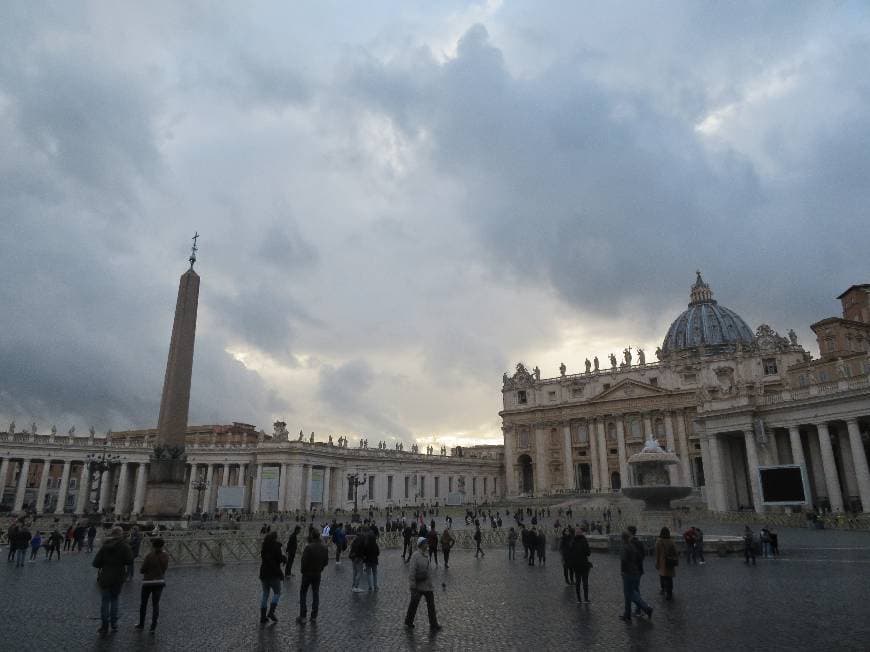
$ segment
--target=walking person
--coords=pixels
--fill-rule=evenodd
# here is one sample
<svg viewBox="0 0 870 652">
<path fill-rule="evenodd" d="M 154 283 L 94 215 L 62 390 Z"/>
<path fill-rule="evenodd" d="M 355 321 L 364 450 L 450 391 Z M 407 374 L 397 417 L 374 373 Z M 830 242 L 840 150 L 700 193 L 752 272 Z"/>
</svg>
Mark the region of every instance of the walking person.
<svg viewBox="0 0 870 652">
<path fill-rule="evenodd" d="M 403 543 L 403 548 L 402 557 L 403 561 L 406 561 L 406 552 L 407 554 L 407 560 L 409 560 L 413 552 L 413 547 L 411 543 L 412 529 L 410 525 L 406 524 L 402 531 Z"/>
<path fill-rule="evenodd" d="M 690 527 L 683 533 L 683 539 L 685 543 L 686 553 L 686 561 L 690 566 L 695 560 L 696 547 L 695 549 L 696 538 L 695 527 Z"/>
<path fill-rule="evenodd" d="M 126 570 L 127 566 L 132 563 L 132 551 L 125 540 L 124 532 L 121 527 L 115 526 L 104 540 L 92 562 L 93 567 L 98 568 L 97 582 L 101 590 L 101 626 L 98 631 L 101 634 L 106 634 L 111 626 L 112 632 L 117 632 L 119 601 L 120 592 L 127 575 Z"/>
<path fill-rule="evenodd" d="M 573 543 L 573 532 L 566 526 L 562 531 L 559 544 L 560 555 L 563 567 L 563 574 L 566 584 L 570 585 L 575 583 L 575 579 L 572 567 L 569 558 L 570 549 Z"/>
<path fill-rule="evenodd" d="M 521 529 L 520 536 L 521 534 L 521 542 L 524 550 L 524 554 L 523 559 L 527 559 L 529 556 L 529 549 L 530 533 L 523 524 L 518 525 Z"/>
<path fill-rule="evenodd" d="M 373 528 L 366 538 L 364 549 L 366 573 L 368 577 L 369 591 L 378 591 L 378 570 L 380 549 L 377 541 L 378 535 L 377 530 Z"/>
<path fill-rule="evenodd" d="M 534 526 L 527 531 L 527 536 L 525 544 L 527 545 L 528 565 L 534 566 L 534 562 L 537 543 L 537 532 Z"/>
<path fill-rule="evenodd" d="M 7 562 L 11 562 L 15 559 L 16 553 L 16 540 L 18 531 L 22 524 L 17 520 L 13 520 L 10 524 L 7 531 L 7 540 L 9 547 L 7 558 Z"/>
<path fill-rule="evenodd" d="M 697 527 L 693 527 L 695 534 L 695 544 L 694 548 L 696 561 L 701 565 L 705 565 L 704 553 L 703 549 L 704 545 L 704 540 L 703 531 Z"/>
<path fill-rule="evenodd" d="M 297 624 L 304 624 L 307 614 L 307 593 L 310 586 L 312 593 L 311 622 L 316 621 L 319 607 L 319 590 L 322 572 L 328 563 L 328 552 L 321 542 L 317 534 L 313 533 L 308 539 L 310 543 L 304 548 L 301 558 L 300 566 L 302 575 L 300 589 L 300 613 L 296 620 Z"/>
<path fill-rule="evenodd" d="M 60 560 L 61 542 L 63 538 L 58 529 L 55 529 L 49 537 L 48 540 L 48 555 L 47 559 L 50 561 L 54 555 L 56 552 L 58 560 Z"/>
<path fill-rule="evenodd" d="M 409 578 L 411 597 L 404 623 L 406 627 L 413 628 L 417 610 L 421 598 L 425 597 L 426 601 L 430 629 L 436 631 L 442 628 L 438 622 L 435 607 L 433 586 L 427 548 L 428 544 L 426 538 L 420 537 L 418 541 L 418 548 L 411 558 Z"/>
<path fill-rule="evenodd" d="M 40 531 L 37 531 L 35 535 L 31 538 L 30 543 L 31 552 L 30 556 L 29 561 L 33 561 L 35 560 L 40 547 L 42 546 L 43 539 Z"/>
<path fill-rule="evenodd" d="M 455 543 L 455 539 L 452 534 L 450 527 L 445 527 L 442 533 L 440 540 L 443 560 L 444 560 L 444 568 L 449 569 L 449 560 L 450 552 Z"/>
<path fill-rule="evenodd" d="M 655 566 L 658 572 L 660 580 L 660 593 L 669 601 L 673 599 L 673 581 L 679 560 L 679 553 L 667 527 L 663 527 L 660 532 L 655 548 Z"/>
<path fill-rule="evenodd" d="M 485 554 L 481 547 L 482 535 L 480 528 L 479 522 L 475 523 L 476 528 L 475 532 L 473 536 L 475 543 L 476 547 L 475 554 L 475 558 L 478 558 L 478 553 L 482 558 Z"/>
<path fill-rule="evenodd" d="M 270 531 L 264 538 L 261 549 L 261 564 L 259 572 L 259 579 L 261 580 L 262 592 L 260 606 L 260 623 L 264 624 L 271 620 L 276 623 L 278 620 L 275 614 L 280 598 L 283 578 L 282 565 L 287 561 L 282 552 L 282 548 L 275 531 Z M 271 605 L 270 602 L 270 591 L 271 593 Z"/>
<path fill-rule="evenodd" d="M 584 533 L 581 527 L 576 533 L 572 541 L 569 546 L 567 554 L 567 560 L 573 574 L 576 596 L 578 604 L 585 600 L 589 604 L 589 589 L 588 580 L 589 572 L 592 567 L 591 561 L 589 563 L 590 547 Z M 581 600 L 581 584 L 583 594 Z"/>
<path fill-rule="evenodd" d="M 156 537 L 151 540 L 152 551 L 146 554 L 139 571 L 143 576 L 141 587 L 140 598 L 139 621 L 135 628 L 139 630 L 144 629 L 149 597 L 152 604 L 152 618 L 149 631 L 153 633 L 156 629 L 159 616 L 159 605 L 162 592 L 165 586 L 165 576 L 169 563 L 169 554 L 164 550 L 165 542 L 161 537 Z"/>
<path fill-rule="evenodd" d="M 749 525 L 746 525 L 744 529 L 743 539 L 744 549 L 744 556 L 745 560 L 744 563 L 748 565 L 751 558 L 752 565 L 756 565 L 756 560 L 754 547 L 755 543 L 754 538 L 754 534 Z"/>
<path fill-rule="evenodd" d="M 94 542 L 97 532 L 96 527 L 92 524 L 87 530 L 87 537 L 88 553 L 93 552 Z"/>
<path fill-rule="evenodd" d="M 296 525 L 288 540 L 286 547 L 286 559 L 285 578 L 292 576 L 292 568 L 297 551 L 298 545 L 298 537 L 301 527 Z"/>
<path fill-rule="evenodd" d="M 25 563 L 25 558 L 32 536 L 30 531 L 25 523 L 21 522 L 15 532 L 14 537 L 10 543 L 10 547 L 15 553 L 16 567 L 23 567 Z"/>
<path fill-rule="evenodd" d="M 536 547 L 539 565 L 543 565 L 546 560 L 546 535 L 544 526 L 541 526 L 536 537 Z"/>
<path fill-rule="evenodd" d="M 343 526 L 343 523 L 339 523 L 332 532 L 331 536 L 336 549 L 335 560 L 335 564 L 340 564 L 340 559 L 341 553 L 347 548 L 347 541 L 346 532 Z"/>
<path fill-rule="evenodd" d="M 515 560 L 516 550 L 516 543 L 518 536 L 514 528 L 510 526 L 508 534 L 508 559 L 511 560 L 511 559 Z"/>
<path fill-rule="evenodd" d="M 623 582 L 624 604 L 624 612 L 619 618 L 626 622 L 631 622 L 631 603 L 636 605 L 638 613 L 643 612 L 651 619 L 653 608 L 644 601 L 639 592 L 640 582 L 643 572 L 643 563 L 644 551 L 642 545 L 635 537 L 636 530 L 630 529 L 622 534 L 623 547 L 621 557 L 621 570 Z"/>
<path fill-rule="evenodd" d="M 439 539 L 433 520 L 427 536 L 427 543 L 430 559 L 434 558 L 436 568 L 438 565 L 438 545 Z"/>
<path fill-rule="evenodd" d="M 74 536 L 75 529 L 74 525 L 70 525 L 65 534 L 64 539 L 64 543 L 63 550 L 68 552 L 71 548 Z"/>
<path fill-rule="evenodd" d="M 364 571 L 365 555 L 365 541 L 364 530 L 360 530 L 355 537 L 350 547 L 349 556 L 353 566 L 352 587 L 352 592 L 366 592 L 358 586 Z"/>
</svg>

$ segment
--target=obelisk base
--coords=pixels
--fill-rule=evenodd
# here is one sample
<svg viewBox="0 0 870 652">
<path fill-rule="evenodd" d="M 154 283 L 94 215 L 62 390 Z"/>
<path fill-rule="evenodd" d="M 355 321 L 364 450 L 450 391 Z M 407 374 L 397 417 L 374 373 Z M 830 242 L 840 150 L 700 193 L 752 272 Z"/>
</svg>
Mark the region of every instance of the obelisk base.
<svg viewBox="0 0 870 652">
<path fill-rule="evenodd" d="M 185 481 L 186 463 L 185 459 L 164 459 L 156 460 L 152 459 L 149 466 L 147 488 L 143 512 L 143 517 L 162 520 L 176 520 L 182 518 L 186 509 L 187 495 L 187 485 Z"/>
</svg>

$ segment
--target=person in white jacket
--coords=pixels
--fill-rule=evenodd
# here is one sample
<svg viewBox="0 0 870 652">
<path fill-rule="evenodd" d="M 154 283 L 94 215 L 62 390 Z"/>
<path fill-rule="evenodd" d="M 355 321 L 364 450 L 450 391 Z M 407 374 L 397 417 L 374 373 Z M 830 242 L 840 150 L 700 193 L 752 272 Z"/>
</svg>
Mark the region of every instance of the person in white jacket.
<svg viewBox="0 0 870 652">
<path fill-rule="evenodd" d="M 425 597 L 427 605 L 429 624 L 431 630 L 440 630 L 442 626 L 438 623 L 435 609 L 433 583 L 432 581 L 427 541 L 426 537 L 419 537 L 417 548 L 411 559 L 409 573 L 409 579 L 411 598 L 405 619 L 405 625 L 409 628 L 414 628 L 414 620 L 421 597 Z"/>
</svg>

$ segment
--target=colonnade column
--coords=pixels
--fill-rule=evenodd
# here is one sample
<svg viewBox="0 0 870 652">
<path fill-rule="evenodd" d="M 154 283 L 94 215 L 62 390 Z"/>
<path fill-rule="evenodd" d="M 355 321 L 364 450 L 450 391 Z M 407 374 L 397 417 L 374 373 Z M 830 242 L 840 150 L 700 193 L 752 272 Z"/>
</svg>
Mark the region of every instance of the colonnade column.
<svg viewBox="0 0 870 652">
<path fill-rule="evenodd" d="M 676 422 L 676 434 L 679 459 L 683 484 L 688 486 L 692 486 L 691 462 L 684 416 L 683 411 L 678 411 L 672 415 Z"/>
<path fill-rule="evenodd" d="M 627 465 L 624 426 L 622 416 L 618 414 L 616 424 L 616 429 L 618 452 L 618 456 L 620 479 L 621 487 L 625 487 L 630 486 L 629 474 Z"/>
<path fill-rule="evenodd" d="M 760 484 L 760 479 L 758 471 L 759 465 L 754 433 L 751 429 L 744 431 L 744 438 L 747 455 L 747 472 L 749 476 L 754 508 L 757 513 L 762 513 L 764 509 L 762 504 L 763 500 Z"/>
<path fill-rule="evenodd" d="M 255 512 L 259 511 L 260 501 L 260 487 L 263 465 L 260 463 L 256 463 L 256 472 L 253 490 L 253 498 L 250 511 Z"/>
<path fill-rule="evenodd" d="M 801 466 L 805 469 L 808 477 L 809 475 L 809 470 L 806 466 L 806 462 L 803 450 L 799 427 L 795 425 L 792 425 L 788 427 L 792 460 L 793 464 Z M 809 494 L 809 487 L 807 487 L 807 491 Z"/>
<path fill-rule="evenodd" d="M 106 470 L 101 474 L 98 510 L 102 511 L 107 509 L 109 505 L 109 498 L 111 490 L 111 474 L 110 470 Z"/>
<path fill-rule="evenodd" d="M 247 484 L 246 480 L 247 464 L 241 463 L 240 462 L 237 480 L 237 485 L 243 487 L 243 492 L 242 509 L 249 509 L 249 505 L 247 493 Z"/>
<path fill-rule="evenodd" d="M 517 476 L 515 469 L 516 459 L 515 443 L 516 439 L 516 429 L 512 427 L 506 427 L 502 426 L 505 456 L 505 461 L 506 479 L 508 486 L 508 495 L 514 496 L 519 493 L 518 489 Z M 343 501 L 343 496 L 339 498 Z"/>
<path fill-rule="evenodd" d="M 600 471 L 598 461 L 598 450 L 596 428 L 594 421 L 590 421 L 586 424 L 589 447 L 589 457 L 592 479 L 592 487 L 593 491 L 597 490 L 601 490 L 601 486 Z"/>
<path fill-rule="evenodd" d="M 288 482 L 288 466 L 285 462 L 280 465 L 278 505 L 278 511 L 285 511 Z"/>
<path fill-rule="evenodd" d="M 146 463 L 140 462 L 137 468 L 135 483 L 135 487 L 132 512 L 137 515 L 142 512 L 145 497 L 147 472 Z"/>
<path fill-rule="evenodd" d="M 8 474 L 9 462 L 9 458 L 3 458 L 0 462 L 0 501 L 1 503 L 5 491 L 6 479 Z"/>
<path fill-rule="evenodd" d="M 44 505 L 47 488 L 47 485 L 50 468 L 50 459 L 45 459 L 42 464 L 40 480 L 37 496 L 36 505 L 36 512 L 41 515 L 44 511 Z"/>
<path fill-rule="evenodd" d="M 675 443 L 673 424 L 670 412 L 664 412 L 664 420 L 666 439 L 666 449 L 671 452 L 677 454 Z M 670 485 L 677 485 L 679 481 L 678 465 L 670 464 L 667 468 L 669 476 Z"/>
<path fill-rule="evenodd" d="M 838 426 L 835 436 L 838 440 L 839 445 L 843 479 L 845 484 L 844 508 L 850 508 L 849 499 L 859 495 L 856 474 L 850 442 L 848 430 Z"/>
<path fill-rule="evenodd" d="M 597 420 L 597 435 L 600 470 L 600 474 L 602 485 L 602 491 L 609 491 L 611 487 L 610 482 L 607 461 L 607 448 L 605 434 L 605 424 L 603 419 Z"/>
<path fill-rule="evenodd" d="M 572 448 L 571 443 L 571 434 L 570 423 L 563 424 L 563 464 L 564 486 L 566 490 L 571 490 L 575 489 Z"/>
<path fill-rule="evenodd" d="M 330 488 L 331 474 L 331 470 L 329 467 L 325 467 L 323 471 L 323 480 L 322 511 L 327 512 L 329 508 L 331 493 Z M 381 504 L 386 505 L 386 474 L 382 474 L 384 478 L 383 483 L 383 494 L 381 497 Z"/>
<path fill-rule="evenodd" d="M 859 494 L 862 505 L 862 511 L 866 513 L 870 512 L 870 473 L 857 419 L 848 419 L 846 422 Z"/>
<path fill-rule="evenodd" d="M 13 512 L 18 513 L 22 511 L 27 482 L 27 476 L 29 472 L 30 460 L 28 459 L 23 459 L 21 463 L 17 488 L 13 508 Z"/>
<path fill-rule="evenodd" d="M 70 471 L 72 462 L 68 460 L 64 462 L 59 490 L 57 497 L 57 502 L 54 514 L 63 514 L 67 495 Z M 1 472 L 0 474 L 0 478 L 5 478 Z"/>
<path fill-rule="evenodd" d="M 828 493 L 828 497 L 832 512 L 843 512 L 843 506 L 842 495 L 828 427 L 826 422 L 816 424 L 825 479 L 825 483 Z"/>
<path fill-rule="evenodd" d="M 705 477 L 708 490 L 708 503 L 710 503 L 715 511 L 727 511 L 728 505 L 725 495 L 725 490 L 722 463 L 718 435 L 714 434 L 702 439 L 702 445 L 706 445 L 708 449 L 709 467 L 705 471 Z"/>
<path fill-rule="evenodd" d="M 116 496 L 115 506 L 114 510 L 116 514 L 121 514 L 125 513 L 127 498 L 128 462 L 123 462 L 120 466 L 120 470 L 118 488 Z"/>
<path fill-rule="evenodd" d="M 194 514 L 197 506 L 195 502 L 197 493 L 194 487 L 194 483 L 198 478 L 198 465 L 192 463 L 190 466 L 190 472 L 189 487 L 186 512 L 188 514 Z"/>
<path fill-rule="evenodd" d="M 76 505 L 76 514 L 84 514 L 86 509 L 87 502 L 90 491 L 90 475 L 88 463 L 86 461 L 82 463 L 82 465 L 80 472 Z"/>
<path fill-rule="evenodd" d="M 548 448 L 546 440 L 547 431 L 544 427 L 534 428 L 535 459 L 536 463 L 535 468 L 534 480 L 536 494 L 540 495 L 549 488 L 548 467 Z M 471 493 L 474 489 L 469 483 L 466 488 L 467 493 Z"/>
<path fill-rule="evenodd" d="M 302 466 L 300 494 L 301 507 L 304 512 L 308 512 L 310 508 L 310 492 L 311 466 L 307 464 Z"/>
</svg>

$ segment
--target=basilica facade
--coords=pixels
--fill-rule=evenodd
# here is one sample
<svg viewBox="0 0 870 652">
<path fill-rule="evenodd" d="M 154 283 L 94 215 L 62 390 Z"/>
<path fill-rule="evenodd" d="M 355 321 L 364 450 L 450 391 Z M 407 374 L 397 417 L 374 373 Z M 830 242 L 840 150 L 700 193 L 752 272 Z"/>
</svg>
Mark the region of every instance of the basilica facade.
<svg viewBox="0 0 870 652">
<path fill-rule="evenodd" d="M 736 312 L 719 304 L 699 273 L 690 291 L 690 305 L 673 322 L 651 362 L 643 350 L 624 350 L 620 360 L 612 353 L 606 361 L 586 360 L 584 372 L 569 375 L 563 363 L 556 377 L 542 378 L 539 369 L 518 364 L 513 375 L 504 374 L 502 419 L 508 496 L 535 495 L 564 491 L 616 492 L 631 483 L 627 461 L 651 437 L 678 456 L 679 463 L 670 468 L 671 484 L 692 486 L 713 511 L 765 510 L 758 467 L 785 464 L 801 465 L 808 480 L 807 507 L 839 511 L 870 511 L 870 477 L 867 454 L 870 425 L 870 346 L 870 285 L 854 286 L 841 296 L 844 318 L 831 318 L 812 325 L 819 339 L 821 359 L 815 360 L 798 342 L 793 330 L 783 337 L 764 323 L 753 331 Z"/>
</svg>

